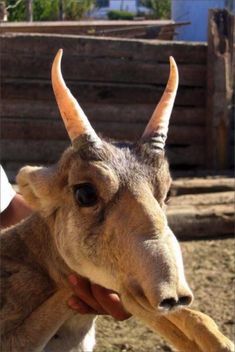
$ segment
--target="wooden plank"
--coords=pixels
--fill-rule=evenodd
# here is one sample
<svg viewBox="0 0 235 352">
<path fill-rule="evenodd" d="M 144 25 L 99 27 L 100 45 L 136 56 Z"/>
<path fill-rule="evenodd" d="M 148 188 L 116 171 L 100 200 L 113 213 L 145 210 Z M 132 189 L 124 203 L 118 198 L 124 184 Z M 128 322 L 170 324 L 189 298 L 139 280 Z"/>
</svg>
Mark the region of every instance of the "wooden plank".
<svg viewBox="0 0 235 352">
<path fill-rule="evenodd" d="M 152 39 L 159 39 L 172 40 L 175 29 L 180 26 L 189 24 L 189 22 L 178 22 L 176 23 L 172 20 L 126 20 L 99 20 L 97 21 L 93 20 L 91 21 L 60 21 L 48 22 L 50 21 L 42 22 L 2 22 L 0 28 L 0 33 L 44 33 L 67 34 L 100 36 L 119 37 L 130 37 Z"/>
<path fill-rule="evenodd" d="M 109 101 L 118 103 L 157 104 L 161 97 L 164 91 L 165 85 L 119 83 L 113 82 L 81 81 L 74 81 L 66 80 L 66 83 L 76 98 L 81 102 L 94 102 L 99 101 L 99 103 L 103 101 L 107 102 Z M 42 100 L 48 100 L 53 101 L 55 100 L 50 80 L 30 79 L 18 79 L 2 78 L 1 83 L 1 99 Z M 180 85 L 178 91 L 176 99 L 175 106 L 196 106 L 205 107 L 206 103 L 205 92 L 204 88 L 188 87 L 186 88 Z"/>
<path fill-rule="evenodd" d="M 59 157 L 65 148 L 69 145 L 68 141 L 49 141 L 21 140 L 15 139 L 13 144 L 11 140 L 1 139 L 2 162 L 11 161 L 20 161 L 42 163 L 47 162 L 55 162 Z M 201 146 L 186 146 L 188 147 L 183 147 L 167 148 L 167 155 L 169 158 L 172 167 L 181 165 L 194 166 L 203 165 L 204 148 Z"/>
<path fill-rule="evenodd" d="M 211 206 L 212 205 L 233 204 L 234 202 L 234 198 L 235 196 L 234 191 L 228 191 L 224 192 L 202 193 L 193 194 L 189 194 L 177 196 L 170 198 L 168 205 L 168 206 L 177 208 L 177 207 L 181 208 L 182 206 L 191 205 L 205 206 L 207 205 Z"/>
<path fill-rule="evenodd" d="M 75 55 L 64 55 L 62 69 L 66 80 L 94 81 L 101 82 L 113 82 L 151 84 L 158 84 L 163 85 L 167 82 L 169 74 L 169 63 L 147 62 L 143 59 L 142 61 L 138 60 L 134 61 L 124 57 L 116 58 L 98 57 L 94 59 L 89 57 L 85 58 Z M 11 78 L 24 78 L 50 79 L 50 72 L 53 59 L 53 54 L 48 55 L 34 54 L 28 55 L 22 54 L 18 55 L 11 52 L 1 54 L 2 77 Z M 198 65 L 187 63 L 189 64 L 181 64 L 178 66 L 181 85 L 186 86 L 201 87 L 205 87 L 206 81 L 206 69 L 205 65 Z"/>
<path fill-rule="evenodd" d="M 137 20 L 125 21 L 120 20 L 116 21 L 102 20 L 104 21 L 64 21 L 36 23 L 20 22 L 22 23 L 3 23 L 0 27 L 0 33 L 18 32 L 19 33 L 54 33 L 84 35 L 102 36 L 106 35 L 110 37 L 132 37 L 154 39 L 166 39 L 172 40 L 175 28 L 179 26 L 188 24 L 188 22 L 175 22 L 171 20 L 145 20 L 141 21 Z"/>
<path fill-rule="evenodd" d="M 110 104 L 88 103 L 86 104 L 81 104 L 84 110 L 91 121 L 111 121 L 115 122 L 122 121 L 138 123 L 138 122 L 147 123 L 156 105 L 140 104 Z M 0 108 L 1 116 L 5 118 L 17 118 L 21 119 L 25 118 L 40 119 L 48 119 L 52 120 L 59 119 L 59 112 L 56 103 L 46 104 L 44 102 L 30 101 L 24 102 L 20 101 L 14 102 L 10 101 L 2 101 L 2 105 Z M 183 108 L 175 108 L 172 115 L 171 122 L 172 124 L 184 126 L 204 126 L 205 111 L 200 108 L 191 109 Z"/>
<path fill-rule="evenodd" d="M 53 56 L 59 48 L 64 48 L 66 56 L 79 55 L 84 58 L 89 57 L 107 57 L 118 58 L 123 57 L 129 58 L 130 61 L 137 60 L 157 62 L 168 62 L 169 56 L 173 55 L 178 63 L 205 64 L 206 62 L 207 44 L 203 43 L 188 42 L 154 41 L 131 39 L 101 38 L 70 35 L 36 34 L 28 33 L 26 34 L 18 33 L 16 34 L 9 34 L 1 35 L 1 44 L 2 52 L 7 52 L 18 55 L 48 55 L 49 52 Z"/>
<path fill-rule="evenodd" d="M 1 122 L 2 132 L 2 138 L 15 140 L 16 139 L 26 139 L 41 140 L 64 140 L 68 139 L 63 123 L 58 118 L 58 121 L 45 120 L 21 119 L 23 120 L 18 119 L 12 120 L 3 118 Z M 136 140 L 140 138 L 145 128 L 146 123 L 141 123 L 121 121 L 116 122 L 110 121 L 91 121 L 96 131 L 108 137 L 120 140 Z M 173 126 L 169 129 L 168 142 L 170 144 L 175 144 L 186 145 L 199 143 L 200 144 L 204 143 L 205 134 L 203 127 L 189 126 Z"/>
<path fill-rule="evenodd" d="M 235 183 L 234 178 L 224 177 L 218 177 L 210 178 L 212 177 L 208 178 L 188 178 L 176 180 L 174 180 L 172 186 L 171 191 L 173 196 L 178 195 L 205 193 L 226 192 L 234 191 L 235 189 Z"/>
<path fill-rule="evenodd" d="M 150 85 L 140 85 L 88 82 L 68 82 L 67 83 L 73 94 L 81 104 L 93 103 L 114 104 L 152 104 L 156 105 L 160 99 L 164 91 L 165 86 L 161 87 Z M 39 100 L 49 100 L 49 103 L 54 104 L 55 100 L 50 83 L 46 84 L 29 84 L 27 87 L 27 83 L 24 84 L 10 83 L 6 85 L 2 79 L 2 99 L 3 109 L 14 109 L 14 106 L 10 107 L 8 101 L 5 102 L 5 99 L 11 99 L 11 104 L 15 105 L 18 111 L 17 105 L 20 104 L 32 105 L 32 100 L 36 104 L 40 104 Z M 185 107 L 193 107 L 204 108 L 206 104 L 205 90 L 201 88 L 190 88 L 184 89 L 180 88 L 176 97 L 175 106 Z"/>
<path fill-rule="evenodd" d="M 40 33 L 47 33 L 74 34 L 85 34 L 87 35 L 92 33 L 96 35 L 100 33 L 104 35 L 104 30 L 117 29 L 136 28 L 144 28 L 148 26 L 155 26 L 161 28 L 167 26 L 173 26 L 173 28 L 178 25 L 172 20 L 141 20 L 143 21 L 135 20 L 95 20 L 89 21 L 83 20 L 81 21 L 60 21 L 20 22 L 5 22 L 1 23 L 0 29 L 0 33 Z"/>
</svg>

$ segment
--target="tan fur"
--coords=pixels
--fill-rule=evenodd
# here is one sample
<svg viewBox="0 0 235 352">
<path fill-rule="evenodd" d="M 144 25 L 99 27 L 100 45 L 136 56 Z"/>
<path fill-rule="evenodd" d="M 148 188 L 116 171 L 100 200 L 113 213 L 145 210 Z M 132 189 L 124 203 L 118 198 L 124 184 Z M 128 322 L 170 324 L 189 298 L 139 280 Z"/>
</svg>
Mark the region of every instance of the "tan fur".
<svg viewBox="0 0 235 352">
<path fill-rule="evenodd" d="M 2 300 L 1 321 L 2 343 L 2 351 L 40 351 L 44 348 L 48 351 L 55 351 L 58 345 L 62 346 L 68 338 L 63 341 L 62 336 L 69 336 L 69 341 L 75 345 L 68 345 L 64 351 L 71 350 L 75 347 L 82 351 L 82 342 L 92 325 L 92 317 L 84 318 L 78 315 L 74 317 L 74 313 L 67 307 L 66 300 L 71 293 L 67 283 L 67 275 L 72 272 L 76 272 L 89 278 L 93 281 L 119 292 L 127 309 L 161 334 L 182 351 L 187 351 L 188 346 L 197 346 L 198 351 L 211 351 L 208 349 L 202 349 L 191 339 L 185 338 L 184 332 L 189 328 L 187 324 L 182 328 L 181 335 L 175 335 L 181 320 L 175 325 L 174 315 L 159 316 L 157 310 L 159 302 L 167 295 L 175 295 L 177 290 L 184 294 L 188 294 L 188 288 L 180 270 L 177 256 L 176 241 L 167 225 L 163 204 L 170 182 L 167 165 L 164 159 L 148 164 L 145 158 L 147 172 L 138 169 L 138 162 L 129 151 L 122 151 L 106 142 L 103 153 L 98 156 L 90 154 L 90 160 L 83 160 L 79 153 L 71 148 L 66 151 L 57 165 L 47 168 L 24 167 L 17 177 L 21 191 L 30 204 L 37 211 L 34 215 L 17 226 L 4 231 L 1 236 L 2 268 L 1 294 Z M 101 198 L 100 204 L 94 208 L 80 208 L 76 205 L 72 191 L 73 185 L 89 180 L 95 185 Z M 74 319 L 72 332 L 65 327 Z M 210 350 L 213 351 L 232 351 L 227 348 Z M 161 182 L 167 183 L 168 187 L 161 189 Z M 57 331 L 59 338 L 53 338 Z M 107 159 L 111 157 L 112 163 Z"/>
<path fill-rule="evenodd" d="M 173 254 L 172 234 L 168 227 L 166 218 L 162 205 L 168 190 L 160 191 L 162 185 L 157 176 L 166 172 L 161 169 L 167 169 L 167 163 L 162 159 L 159 167 L 156 155 L 156 166 L 153 162 L 142 171 L 141 153 L 132 153 L 128 150 L 123 150 L 103 141 L 103 150 L 98 151 L 90 149 L 84 161 L 84 152 L 71 148 L 65 152 L 58 164 L 49 168 L 37 167 L 26 167 L 21 170 L 17 178 L 21 192 L 30 205 L 37 212 L 33 216 L 15 227 L 3 232 L 1 236 L 2 266 L 2 297 L 3 301 L 1 314 L 2 328 L 2 348 L 6 351 L 15 351 L 40 350 L 53 344 L 53 335 L 73 314 L 65 304 L 65 300 L 71 293 L 67 283 L 68 273 L 76 272 L 103 286 L 118 291 L 122 297 L 129 295 L 132 302 L 126 306 L 129 311 L 137 304 L 140 308 L 157 313 L 159 304 L 165 297 L 191 294 L 178 265 L 177 260 Z M 87 208 L 77 205 L 74 198 L 73 186 L 88 181 L 94 185 L 99 195 L 99 201 L 96 206 Z M 91 317 L 82 329 L 87 332 L 93 323 Z M 75 340 L 78 346 L 83 342 Z M 76 328 L 74 334 L 80 335 Z M 61 297 L 61 303 L 57 297 Z M 157 194 L 158 199 L 153 196 Z"/>
</svg>

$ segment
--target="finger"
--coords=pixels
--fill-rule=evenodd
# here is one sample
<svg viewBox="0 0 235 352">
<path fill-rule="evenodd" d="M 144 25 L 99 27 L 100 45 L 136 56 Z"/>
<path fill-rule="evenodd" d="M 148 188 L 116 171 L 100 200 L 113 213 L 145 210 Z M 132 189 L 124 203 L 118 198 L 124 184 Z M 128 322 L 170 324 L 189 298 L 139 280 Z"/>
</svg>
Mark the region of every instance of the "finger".
<svg viewBox="0 0 235 352">
<path fill-rule="evenodd" d="M 91 292 L 90 282 L 85 278 L 73 274 L 69 276 L 69 281 L 72 285 L 73 286 L 73 290 L 76 296 L 87 305 L 91 307 L 98 314 L 107 314 L 107 313 L 104 309 L 99 303 L 93 295 L 92 290 Z"/>
<path fill-rule="evenodd" d="M 93 295 L 95 298 L 107 313 L 117 320 L 121 321 L 130 318 L 131 314 L 126 311 L 123 306 L 118 295 L 118 294 L 115 293 L 100 286 L 95 284 L 91 284 L 91 288 Z"/>
<path fill-rule="evenodd" d="M 84 302 L 76 297 L 77 296 L 73 296 L 68 300 L 67 304 L 68 302 L 69 307 L 76 311 L 77 313 L 84 314 L 96 314 L 98 313 Z"/>
</svg>

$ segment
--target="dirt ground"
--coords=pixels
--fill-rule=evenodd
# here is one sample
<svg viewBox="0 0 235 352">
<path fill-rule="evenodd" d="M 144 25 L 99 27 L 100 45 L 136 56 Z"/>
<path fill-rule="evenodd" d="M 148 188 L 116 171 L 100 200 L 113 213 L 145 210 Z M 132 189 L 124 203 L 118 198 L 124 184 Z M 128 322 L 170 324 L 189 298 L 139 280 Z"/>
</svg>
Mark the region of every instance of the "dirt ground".
<svg viewBox="0 0 235 352">
<path fill-rule="evenodd" d="M 181 242 L 185 266 L 186 276 L 191 287 L 194 293 L 195 299 L 192 307 L 210 315 L 217 323 L 223 333 L 227 335 L 230 339 L 234 339 L 235 331 L 234 279 L 235 263 L 235 240 L 230 238 L 221 240 L 209 240 L 185 242 Z M 123 351 L 153 352 L 160 351 L 164 352 L 174 351 L 166 345 L 159 337 L 144 326 L 132 318 L 124 322 L 115 322 L 111 317 L 99 317 L 97 323 L 97 343 L 95 352 L 118 352 Z"/>
</svg>

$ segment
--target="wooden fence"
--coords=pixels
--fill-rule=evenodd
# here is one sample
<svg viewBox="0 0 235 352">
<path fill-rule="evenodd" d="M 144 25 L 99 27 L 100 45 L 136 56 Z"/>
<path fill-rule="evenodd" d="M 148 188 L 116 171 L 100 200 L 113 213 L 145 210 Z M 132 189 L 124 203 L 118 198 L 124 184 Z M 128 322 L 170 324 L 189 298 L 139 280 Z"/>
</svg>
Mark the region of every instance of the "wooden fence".
<svg viewBox="0 0 235 352">
<path fill-rule="evenodd" d="M 169 74 L 169 55 L 174 56 L 179 66 L 180 84 L 172 117 L 167 144 L 168 155 L 173 169 L 182 170 L 206 169 L 210 166 L 207 159 L 209 129 L 207 116 L 208 112 L 207 85 L 208 59 L 207 44 L 165 41 L 156 41 L 86 37 L 71 35 L 25 34 L 5 34 L 0 37 L 1 51 L 1 100 L 2 162 L 7 170 L 15 174 L 17 168 L 26 163 L 50 163 L 55 161 L 69 142 L 58 112 L 51 86 L 50 75 L 50 68 L 55 54 L 59 48 L 64 48 L 62 68 L 66 82 L 82 106 L 96 130 L 106 136 L 123 140 L 134 140 L 139 138 L 163 91 Z"/>
</svg>

